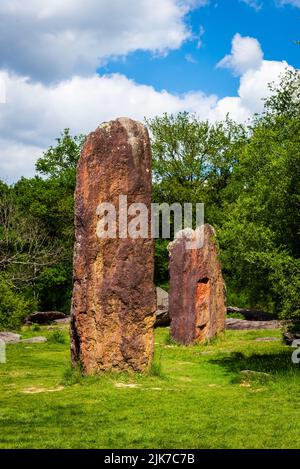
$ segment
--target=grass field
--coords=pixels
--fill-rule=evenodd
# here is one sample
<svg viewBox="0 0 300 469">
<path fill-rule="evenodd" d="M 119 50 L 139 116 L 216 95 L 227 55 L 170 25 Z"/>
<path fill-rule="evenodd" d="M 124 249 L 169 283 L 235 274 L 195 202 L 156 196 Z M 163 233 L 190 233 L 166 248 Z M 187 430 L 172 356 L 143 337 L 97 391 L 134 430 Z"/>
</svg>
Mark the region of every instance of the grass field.
<svg viewBox="0 0 300 469">
<path fill-rule="evenodd" d="M 280 338 L 280 331 L 227 331 L 225 336 L 206 346 L 183 347 L 175 345 L 170 341 L 168 329 L 156 330 L 156 358 L 151 374 L 146 376 L 134 375 L 113 375 L 84 378 L 77 372 L 71 372 L 69 365 L 69 344 L 68 331 L 55 332 L 42 328 L 38 331 L 22 330 L 23 336 L 46 335 L 50 340 L 44 344 L 20 344 L 7 346 L 7 364 L 0 364 L 0 448 L 250 448 L 300 448 L 300 366 L 291 362 L 291 349 L 283 345 L 280 340 L 257 342 L 256 338 L 269 337 Z"/>
</svg>

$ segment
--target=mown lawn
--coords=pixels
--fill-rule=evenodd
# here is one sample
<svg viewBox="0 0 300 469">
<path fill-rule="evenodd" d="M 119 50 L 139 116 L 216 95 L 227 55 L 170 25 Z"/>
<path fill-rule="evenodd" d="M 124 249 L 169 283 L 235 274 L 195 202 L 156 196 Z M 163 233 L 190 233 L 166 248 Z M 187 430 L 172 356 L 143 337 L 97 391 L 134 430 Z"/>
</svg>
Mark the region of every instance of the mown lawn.
<svg viewBox="0 0 300 469">
<path fill-rule="evenodd" d="M 206 346 L 181 347 L 170 343 L 168 329 L 156 330 L 156 359 L 151 375 L 146 376 L 116 375 L 83 378 L 77 373 L 70 373 L 68 331 L 62 332 L 66 343 L 58 343 L 60 336 L 53 339 L 53 332 L 43 328 L 39 331 L 23 331 L 24 336 L 45 335 L 51 340 L 44 344 L 20 344 L 7 346 L 7 363 L 0 366 L 0 448 L 241 448 L 300 448 L 300 365 L 294 365 L 291 360 L 291 349 L 283 345 L 280 340 L 263 342 L 255 339 L 265 337 L 280 338 L 280 331 L 227 331 L 225 336 Z"/>
</svg>

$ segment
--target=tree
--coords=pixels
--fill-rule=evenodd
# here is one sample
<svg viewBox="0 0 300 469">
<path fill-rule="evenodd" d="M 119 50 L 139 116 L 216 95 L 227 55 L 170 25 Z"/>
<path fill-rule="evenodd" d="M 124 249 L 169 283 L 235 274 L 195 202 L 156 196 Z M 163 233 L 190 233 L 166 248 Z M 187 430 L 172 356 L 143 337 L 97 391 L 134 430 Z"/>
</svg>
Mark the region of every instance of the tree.
<svg viewBox="0 0 300 469">
<path fill-rule="evenodd" d="M 287 72 L 279 86 L 267 101 L 264 114 L 255 118 L 252 125 L 250 137 L 241 152 L 238 164 L 234 167 L 231 183 L 223 203 L 225 216 L 220 230 L 223 262 L 228 275 L 230 290 L 242 295 L 243 301 L 253 306 L 265 307 L 277 311 L 281 316 L 288 317 L 300 316 L 300 272 L 299 268 L 300 246 L 300 151 L 299 146 L 300 124 L 300 116 L 298 103 L 300 87 L 299 74 Z"/>
<path fill-rule="evenodd" d="M 237 163 L 239 157 L 240 149 L 244 144 L 246 139 L 246 133 L 244 127 L 235 123 L 228 118 L 224 121 L 213 124 L 198 120 L 196 116 L 183 112 L 176 115 L 164 115 L 147 121 L 152 135 L 153 170 L 154 186 L 154 198 L 156 202 L 181 203 L 187 202 L 194 203 L 201 202 L 206 203 L 209 217 L 210 208 L 214 212 L 215 206 L 221 206 L 222 192 L 226 187 L 230 180 L 233 166 Z"/>
<path fill-rule="evenodd" d="M 2 186 L 2 190 L 0 193 L 0 271 L 4 272 L 9 275 L 11 284 L 16 289 L 20 289 L 30 286 L 32 287 L 37 279 L 41 270 L 48 266 L 54 265 L 57 260 L 58 256 L 56 243 L 49 239 L 45 231 L 38 222 L 36 218 L 24 213 L 19 207 L 12 189 L 6 188 Z"/>
<path fill-rule="evenodd" d="M 212 124 L 198 120 L 196 116 L 185 112 L 174 115 L 164 115 L 147 121 L 151 134 L 153 159 L 154 201 L 158 203 L 166 202 L 170 204 L 177 203 L 205 203 L 205 216 L 207 221 L 215 223 L 222 215 L 221 211 L 223 192 L 230 182 L 233 167 L 237 163 L 241 146 L 245 145 L 246 135 L 243 126 L 236 124 L 228 118 L 223 122 Z M 158 284 L 165 286 L 168 280 L 168 260 L 167 241 L 157 239 L 155 252 L 156 268 L 155 280 Z"/>
<path fill-rule="evenodd" d="M 18 254 L 18 270 L 16 270 L 16 262 L 5 265 L 5 270 L 10 272 L 10 278 L 15 286 L 18 278 L 18 289 L 22 281 L 25 287 L 26 282 L 31 281 L 31 291 L 38 300 L 40 308 L 45 310 L 56 309 L 69 313 L 72 287 L 72 265 L 74 238 L 74 202 L 73 197 L 76 175 L 76 167 L 84 140 L 83 136 L 73 138 L 67 128 L 57 140 L 57 145 L 49 149 L 38 161 L 36 167 L 40 175 L 30 179 L 21 178 L 13 187 L 8 189 L 10 193 L 10 220 L 6 232 L 10 239 L 10 249 L 14 242 L 13 255 Z M 3 197 L 0 193 L 0 199 L 6 204 L 3 188 Z M 19 257 L 26 256 L 26 262 L 23 258 L 21 265 Z"/>
</svg>

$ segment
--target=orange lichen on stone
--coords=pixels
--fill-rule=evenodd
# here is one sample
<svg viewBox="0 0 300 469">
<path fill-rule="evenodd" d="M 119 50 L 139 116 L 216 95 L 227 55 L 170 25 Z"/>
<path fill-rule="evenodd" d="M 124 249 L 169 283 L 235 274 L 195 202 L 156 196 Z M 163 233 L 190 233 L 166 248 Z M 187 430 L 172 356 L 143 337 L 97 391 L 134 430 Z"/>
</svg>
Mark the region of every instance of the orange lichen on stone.
<svg viewBox="0 0 300 469">
<path fill-rule="evenodd" d="M 226 310 L 225 287 L 219 262 L 214 229 L 206 223 L 203 227 L 203 247 L 188 250 L 187 245 L 191 240 L 191 236 L 195 236 L 195 232 L 182 232 L 170 246 L 170 282 L 169 309 L 171 320 L 171 335 L 174 340 L 183 344 L 189 344 L 195 342 L 203 342 L 212 338 L 225 329 L 225 318 Z"/>
<path fill-rule="evenodd" d="M 100 238 L 97 234 L 97 226 L 99 219 L 97 209 L 101 203 L 111 203 L 116 209 L 117 221 L 119 214 L 119 195 L 126 195 L 128 203 L 144 203 L 150 211 L 152 194 L 151 177 L 151 154 L 149 138 L 146 128 L 141 124 L 126 118 L 122 118 L 102 125 L 87 137 L 78 166 L 75 199 L 75 228 L 76 236 L 74 254 L 74 282 L 71 317 L 71 352 L 73 364 L 79 363 L 86 374 L 93 374 L 108 370 L 141 372 L 149 368 L 152 361 L 154 344 L 153 333 L 156 305 L 153 278 L 154 265 L 153 240 L 149 238 Z"/>
</svg>

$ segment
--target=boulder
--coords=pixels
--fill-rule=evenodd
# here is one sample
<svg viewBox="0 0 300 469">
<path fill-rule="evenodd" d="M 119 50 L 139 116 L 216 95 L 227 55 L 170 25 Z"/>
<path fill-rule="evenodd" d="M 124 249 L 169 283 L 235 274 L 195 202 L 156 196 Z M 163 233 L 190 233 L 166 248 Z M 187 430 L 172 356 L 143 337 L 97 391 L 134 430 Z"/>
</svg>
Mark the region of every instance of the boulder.
<svg viewBox="0 0 300 469">
<path fill-rule="evenodd" d="M 62 325 L 66 325 L 70 324 L 70 316 L 69 316 L 67 317 L 66 317 L 62 319 L 58 319 L 53 321 L 55 323 L 53 324 Z"/>
<path fill-rule="evenodd" d="M 203 342 L 212 338 L 225 329 L 225 316 L 226 312 L 225 287 L 222 275 L 215 238 L 215 230 L 207 224 L 196 230 L 187 229 L 178 233 L 175 240 L 169 245 L 170 257 L 169 267 L 170 277 L 169 310 L 171 321 L 171 335 L 174 340 L 185 345 L 197 342 Z M 202 235 L 202 244 L 195 248 L 190 248 L 191 241 L 196 241 L 198 235 Z"/>
<path fill-rule="evenodd" d="M 268 321 L 250 321 L 238 319 L 231 318 L 227 318 L 229 319 L 226 319 L 226 329 L 231 330 L 249 330 L 262 329 L 260 330 L 269 329 L 274 329 L 282 327 L 280 321 L 276 320 Z"/>
<path fill-rule="evenodd" d="M 19 343 L 20 341 L 21 335 L 10 332 L 0 332 L 0 340 L 8 344 L 12 344 Z"/>
<path fill-rule="evenodd" d="M 156 316 L 155 327 L 166 327 L 170 325 L 169 308 L 169 295 L 166 291 L 159 287 L 157 287 L 156 290 L 157 305 L 156 310 Z"/>
<path fill-rule="evenodd" d="M 50 311 L 48 312 L 36 312 L 26 317 L 24 323 L 27 325 L 34 324 L 38 324 L 42 325 L 44 324 L 48 324 L 55 321 L 56 320 L 61 319 L 65 319 L 66 315 L 60 312 L 54 311 Z"/>
<path fill-rule="evenodd" d="M 156 310 L 155 289 L 153 281 L 154 271 L 154 245 L 150 230 L 152 192 L 151 171 L 151 152 L 148 132 L 142 124 L 126 118 L 121 118 L 100 126 L 87 137 L 77 169 L 77 179 L 75 195 L 75 234 L 74 263 L 74 282 L 71 319 L 71 355 L 73 364 L 79 363 L 85 374 L 94 374 L 103 371 L 131 371 L 142 372 L 148 369 L 152 362 L 154 346 L 153 330 Z M 126 233 L 127 227 L 119 221 L 128 215 L 128 220 L 132 225 L 133 213 L 127 213 L 127 208 L 134 203 L 141 203 L 149 210 L 146 216 L 149 229 L 145 237 L 134 238 Z M 107 223 L 107 235 L 105 236 L 103 221 L 109 212 L 111 217 Z M 127 207 L 121 206 L 125 195 Z M 114 234 L 114 220 L 117 220 L 117 229 Z M 103 211 L 104 204 L 110 204 L 108 209 Z"/>
</svg>

